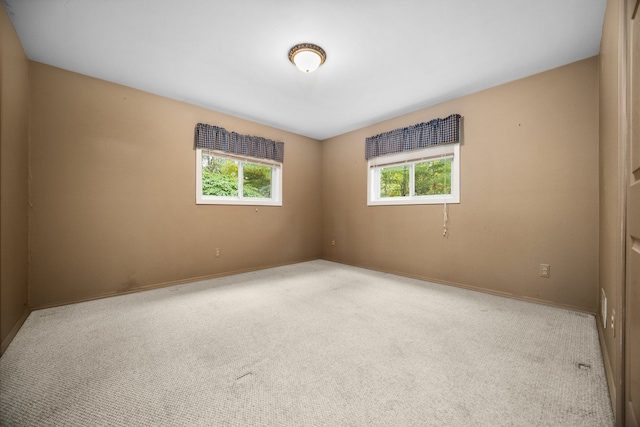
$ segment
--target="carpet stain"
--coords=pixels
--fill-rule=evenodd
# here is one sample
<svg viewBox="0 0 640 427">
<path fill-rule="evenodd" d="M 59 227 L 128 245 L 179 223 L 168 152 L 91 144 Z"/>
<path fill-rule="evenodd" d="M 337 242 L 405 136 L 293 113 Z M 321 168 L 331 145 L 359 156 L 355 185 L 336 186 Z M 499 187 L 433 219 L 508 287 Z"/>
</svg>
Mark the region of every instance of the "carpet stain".
<svg viewBox="0 0 640 427">
<path fill-rule="evenodd" d="M 48 309 L 43 310 L 38 312 L 37 316 L 39 318 L 51 316 L 58 314 L 61 312 L 65 311 L 67 307 L 62 306 L 64 307 L 59 307 Z"/>
<path fill-rule="evenodd" d="M 253 374 L 252 372 L 248 372 L 236 378 L 236 381 L 239 381 L 248 377 L 252 376 Z"/>
<path fill-rule="evenodd" d="M 577 365 L 580 370 L 589 370 L 591 369 L 591 365 L 582 363 L 578 363 Z"/>
<path fill-rule="evenodd" d="M 51 312 L 47 313 L 39 314 L 38 318 L 39 317 L 40 318 L 49 316 L 57 314 L 54 312 Z"/>
</svg>

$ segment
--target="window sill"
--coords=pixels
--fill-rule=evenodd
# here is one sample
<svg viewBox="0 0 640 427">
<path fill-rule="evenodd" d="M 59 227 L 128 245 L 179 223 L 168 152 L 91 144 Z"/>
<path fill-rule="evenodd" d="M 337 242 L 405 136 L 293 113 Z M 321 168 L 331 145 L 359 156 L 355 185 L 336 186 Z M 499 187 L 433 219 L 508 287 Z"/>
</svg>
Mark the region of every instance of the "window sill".
<svg viewBox="0 0 640 427">
<path fill-rule="evenodd" d="M 455 197 L 444 197 L 422 198 L 400 198 L 400 197 L 387 200 L 369 200 L 367 204 L 369 206 L 382 206 L 405 205 L 417 205 L 448 204 L 459 204 L 460 202 L 459 197 Z"/>
<path fill-rule="evenodd" d="M 228 205 L 261 206 L 282 206 L 282 200 L 251 199 L 239 199 L 231 198 L 207 197 L 205 196 L 196 200 L 196 204 L 201 205 Z"/>
</svg>

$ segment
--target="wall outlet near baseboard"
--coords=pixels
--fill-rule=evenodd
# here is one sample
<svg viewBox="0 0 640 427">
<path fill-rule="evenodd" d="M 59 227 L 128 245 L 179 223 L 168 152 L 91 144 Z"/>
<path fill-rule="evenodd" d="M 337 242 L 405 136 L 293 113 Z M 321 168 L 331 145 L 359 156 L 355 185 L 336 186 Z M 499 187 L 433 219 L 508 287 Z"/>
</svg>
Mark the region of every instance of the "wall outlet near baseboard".
<svg viewBox="0 0 640 427">
<path fill-rule="evenodd" d="M 613 336 L 614 338 L 615 336 L 615 309 L 612 309 L 612 312 L 610 320 L 610 325 Z"/>
<path fill-rule="evenodd" d="M 601 315 L 603 324 L 603 328 L 605 328 L 606 330 L 607 324 L 607 298 L 605 292 L 603 288 L 601 288 L 601 302 L 600 300 L 601 308 Z"/>
<path fill-rule="evenodd" d="M 540 277 L 549 278 L 550 276 L 550 265 L 548 264 L 540 264 L 539 271 Z"/>
</svg>

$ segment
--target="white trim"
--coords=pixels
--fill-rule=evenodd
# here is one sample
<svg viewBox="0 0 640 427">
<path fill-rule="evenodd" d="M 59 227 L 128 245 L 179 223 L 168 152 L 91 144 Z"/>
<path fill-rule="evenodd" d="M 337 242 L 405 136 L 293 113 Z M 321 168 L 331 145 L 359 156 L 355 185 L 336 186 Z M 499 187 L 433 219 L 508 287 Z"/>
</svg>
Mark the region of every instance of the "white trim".
<svg viewBox="0 0 640 427">
<path fill-rule="evenodd" d="M 453 204 L 460 203 L 460 143 L 450 144 L 377 157 L 369 160 L 367 167 L 367 206 L 393 205 L 434 204 Z M 379 198 L 380 182 L 380 168 L 385 167 L 410 163 L 412 174 L 414 169 L 414 164 L 421 161 L 430 160 L 449 159 L 453 158 L 451 166 L 451 194 L 445 195 L 415 196 L 384 198 Z M 410 180 L 410 194 L 414 194 L 414 179 Z"/>
<path fill-rule="evenodd" d="M 459 152 L 459 143 L 452 143 L 454 144 L 439 145 L 417 150 L 406 151 L 398 153 L 390 154 L 373 158 L 369 160 L 369 167 L 387 166 L 411 162 L 418 162 L 424 160 L 430 160 L 450 157 L 456 155 L 456 149 L 457 147 Z"/>
<path fill-rule="evenodd" d="M 239 186 L 239 197 L 227 197 L 202 195 L 202 149 L 198 148 L 196 150 L 196 204 L 229 205 L 275 206 L 282 206 L 282 178 L 283 164 L 265 159 L 260 159 L 236 155 L 216 150 L 204 150 L 208 153 L 221 157 L 241 162 L 258 164 L 272 167 L 271 182 L 271 191 L 272 197 L 268 199 L 264 198 L 242 198 L 243 170 L 242 166 L 238 168 Z"/>
<path fill-rule="evenodd" d="M 269 159 L 264 159 L 247 156 L 243 156 L 238 154 L 230 153 L 221 150 L 205 149 L 199 148 L 200 151 L 204 150 L 205 153 L 210 154 L 228 159 L 256 164 L 271 166 L 281 166 L 282 163 Z"/>
</svg>

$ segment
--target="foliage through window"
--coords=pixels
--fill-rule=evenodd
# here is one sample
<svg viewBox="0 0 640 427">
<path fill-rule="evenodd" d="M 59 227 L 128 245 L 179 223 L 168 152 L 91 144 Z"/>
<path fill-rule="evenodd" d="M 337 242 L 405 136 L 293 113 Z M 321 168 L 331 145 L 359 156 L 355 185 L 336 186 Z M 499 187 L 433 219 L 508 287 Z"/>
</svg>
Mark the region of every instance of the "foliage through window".
<svg viewBox="0 0 640 427">
<path fill-rule="evenodd" d="M 368 193 L 368 205 L 459 203 L 459 144 L 450 144 L 425 149 L 409 151 L 391 155 L 377 157 L 369 160 Z"/>
<path fill-rule="evenodd" d="M 281 164 L 267 160 L 236 156 L 221 152 L 197 149 L 197 203 L 212 204 L 242 204 L 265 205 L 281 205 Z"/>
</svg>

